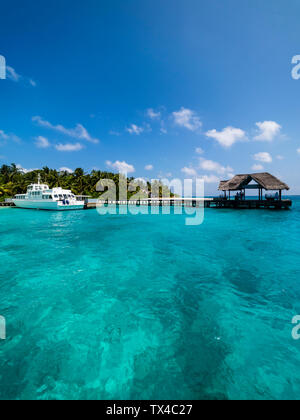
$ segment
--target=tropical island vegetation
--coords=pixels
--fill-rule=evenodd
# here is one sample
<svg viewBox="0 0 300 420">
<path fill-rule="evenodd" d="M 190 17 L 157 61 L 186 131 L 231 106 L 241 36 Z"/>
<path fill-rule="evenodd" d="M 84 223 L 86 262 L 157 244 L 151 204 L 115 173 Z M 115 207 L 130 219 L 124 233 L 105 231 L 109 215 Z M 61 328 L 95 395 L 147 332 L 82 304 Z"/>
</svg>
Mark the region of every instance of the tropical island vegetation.
<svg viewBox="0 0 300 420">
<path fill-rule="evenodd" d="M 104 171 L 94 170 L 87 174 L 82 168 L 77 168 L 72 172 L 65 170 L 58 170 L 45 167 L 40 170 L 26 171 L 15 164 L 3 165 L 0 169 L 0 202 L 15 195 L 25 193 L 29 185 L 36 182 L 40 173 L 42 182 L 48 184 L 50 189 L 59 186 L 65 189 L 70 189 L 75 195 L 85 195 L 94 198 L 98 198 L 101 193 L 97 191 L 96 187 L 99 181 L 105 179 L 112 180 L 115 184 L 117 188 L 117 197 L 120 178 L 120 174 Z M 142 194 L 146 197 L 151 193 L 151 186 L 150 182 L 145 183 L 144 189 L 133 176 L 127 179 L 127 186 L 136 181 L 137 185 L 135 191 L 129 191 L 128 187 L 128 199 L 138 192 Z M 159 187 L 160 197 L 162 194 L 162 187 Z M 173 196 L 172 192 L 170 195 Z"/>
</svg>

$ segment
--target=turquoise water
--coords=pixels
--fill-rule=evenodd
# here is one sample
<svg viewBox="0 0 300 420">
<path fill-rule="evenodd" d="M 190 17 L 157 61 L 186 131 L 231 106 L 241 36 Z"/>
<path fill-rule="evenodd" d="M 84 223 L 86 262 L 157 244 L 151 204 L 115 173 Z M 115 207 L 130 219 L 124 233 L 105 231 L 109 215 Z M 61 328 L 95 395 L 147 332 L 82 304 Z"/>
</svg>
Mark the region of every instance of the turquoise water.
<svg viewBox="0 0 300 420">
<path fill-rule="evenodd" d="M 0 285 L 0 314 L 7 320 L 7 341 L 0 341 L 0 399 L 247 399 L 300 398 L 300 341 L 291 340 L 292 318 L 300 312 L 300 199 L 295 199 L 293 211 L 206 210 L 204 224 L 193 227 L 185 227 L 184 216 L 172 215 L 148 216 L 98 215 L 97 211 L 58 213 L 11 209 L 0 209 L 1 264 Z"/>
</svg>

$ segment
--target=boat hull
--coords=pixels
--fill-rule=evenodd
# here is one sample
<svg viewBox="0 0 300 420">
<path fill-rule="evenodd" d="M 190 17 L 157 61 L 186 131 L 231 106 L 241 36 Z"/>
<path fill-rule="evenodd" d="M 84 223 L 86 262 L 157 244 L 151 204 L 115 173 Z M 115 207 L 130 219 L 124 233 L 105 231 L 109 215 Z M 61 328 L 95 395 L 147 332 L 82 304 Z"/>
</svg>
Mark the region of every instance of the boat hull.
<svg viewBox="0 0 300 420">
<path fill-rule="evenodd" d="M 84 209 L 84 202 L 79 202 L 75 204 L 71 203 L 69 205 L 54 201 L 50 202 L 51 201 L 45 202 L 47 201 L 38 201 L 18 200 L 13 200 L 14 205 L 19 208 L 26 209 L 44 210 L 53 211 L 63 211 L 80 210 Z"/>
</svg>

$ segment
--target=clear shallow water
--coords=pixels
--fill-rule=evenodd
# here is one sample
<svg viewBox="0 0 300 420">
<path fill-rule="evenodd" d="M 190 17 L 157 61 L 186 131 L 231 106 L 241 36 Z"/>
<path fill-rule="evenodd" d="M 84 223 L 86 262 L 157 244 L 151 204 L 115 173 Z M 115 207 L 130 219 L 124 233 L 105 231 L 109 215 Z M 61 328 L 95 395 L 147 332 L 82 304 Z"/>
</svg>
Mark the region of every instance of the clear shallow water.
<svg viewBox="0 0 300 420">
<path fill-rule="evenodd" d="M 7 320 L 7 341 L 0 341 L 0 399 L 199 399 L 300 398 L 300 343 L 291 339 L 291 319 L 300 312 L 300 200 L 296 199 L 292 211 L 254 211 L 206 210 L 204 225 L 193 227 L 184 226 L 184 216 L 99 216 L 96 211 L 56 213 L 11 209 L 0 209 L 1 264 L 0 281 L 0 312 Z"/>
</svg>

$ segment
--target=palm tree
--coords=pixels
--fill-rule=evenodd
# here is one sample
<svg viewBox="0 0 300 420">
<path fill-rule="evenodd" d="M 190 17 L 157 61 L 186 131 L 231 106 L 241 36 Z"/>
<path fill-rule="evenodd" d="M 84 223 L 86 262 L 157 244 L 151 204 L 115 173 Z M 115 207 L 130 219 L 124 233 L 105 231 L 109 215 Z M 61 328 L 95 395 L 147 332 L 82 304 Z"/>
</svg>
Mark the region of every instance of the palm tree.
<svg viewBox="0 0 300 420">
<path fill-rule="evenodd" d="M 85 176 L 84 170 L 82 168 L 78 168 L 74 170 L 75 182 L 75 187 L 79 193 L 79 194 L 83 194 L 84 190 Z"/>
<path fill-rule="evenodd" d="M 11 163 L 9 177 L 9 181 L 13 181 L 14 177 L 19 173 L 19 169 L 17 168 L 16 164 L 13 163 L 12 165 Z"/>
<path fill-rule="evenodd" d="M 9 195 L 9 190 L 3 186 L 0 186 L 0 199 L 2 199 Z"/>
<path fill-rule="evenodd" d="M 90 174 L 86 174 L 82 168 L 77 168 L 74 173 L 60 172 L 56 170 L 45 167 L 41 170 L 37 170 L 25 173 L 19 170 L 15 164 L 10 165 L 12 166 L 4 165 L 0 168 L 0 200 L 6 197 L 10 197 L 16 194 L 21 194 L 25 192 L 28 185 L 32 183 L 36 183 L 38 174 L 40 173 L 43 181 L 49 184 L 50 188 L 61 186 L 65 189 L 70 189 L 77 195 L 85 194 L 96 198 L 100 195 L 96 190 L 97 183 L 101 180 L 108 179 L 115 182 L 117 193 L 117 197 L 119 197 L 119 190 L 120 182 L 127 184 L 128 198 L 130 198 L 135 192 L 128 191 L 128 185 L 134 178 L 121 177 L 117 174 L 105 171 L 97 171 L 93 170 Z M 162 194 L 162 187 L 159 185 L 159 193 Z M 148 183 L 148 190 L 151 191 L 151 184 Z"/>
</svg>

